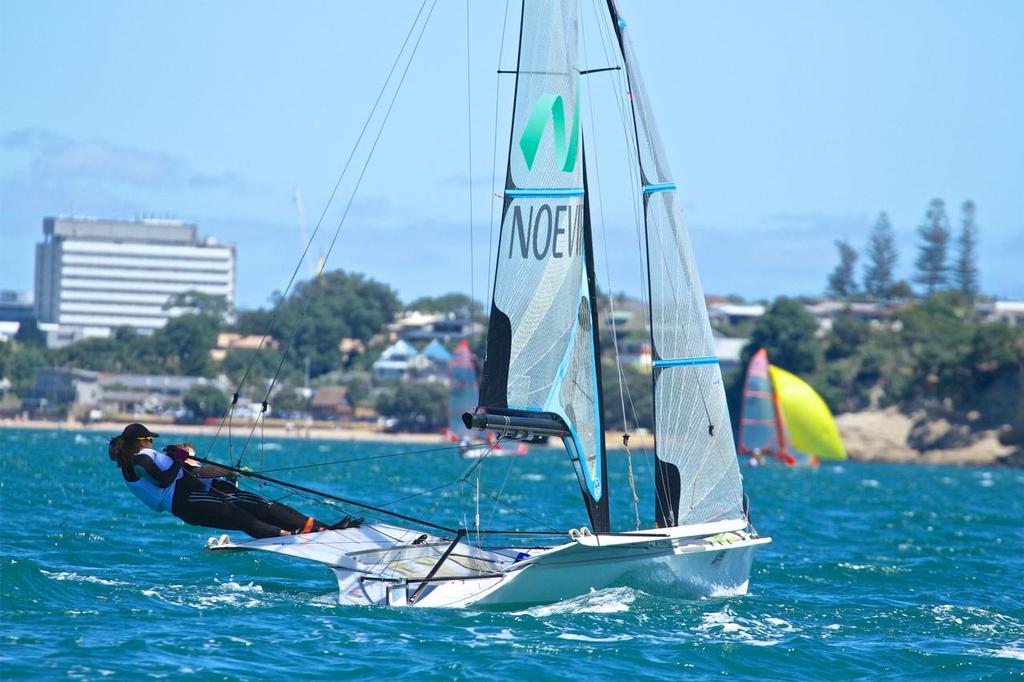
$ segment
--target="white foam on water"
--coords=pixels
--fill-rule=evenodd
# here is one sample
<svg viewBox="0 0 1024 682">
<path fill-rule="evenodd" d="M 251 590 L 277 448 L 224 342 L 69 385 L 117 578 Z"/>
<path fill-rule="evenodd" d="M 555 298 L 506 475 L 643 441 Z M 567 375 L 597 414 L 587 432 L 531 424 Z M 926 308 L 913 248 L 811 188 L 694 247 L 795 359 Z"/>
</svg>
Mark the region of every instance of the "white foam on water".
<svg viewBox="0 0 1024 682">
<path fill-rule="evenodd" d="M 277 443 L 265 443 L 262 447 L 263 450 L 268 451 L 276 451 L 282 449 L 282 445 Z"/>
<path fill-rule="evenodd" d="M 911 569 L 904 568 L 897 566 L 888 566 L 869 564 L 861 564 L 845 562 L 841 562 L 836 566 L 855 571 L 859 571 L 878 572 L 888 574 L 894 574 L 907 572 Z"/>
<path fill-rule="evenodd" d="M 534 482 L 540 482 L 546 480 L 546 476 L 542 474 L 536 473 L 527 473 L 520 476 L 521 480 L 529 481 Z"/>
<path fill-rule="evenodd" d="M 97 584 L 108 586 L 112 586 L 127 585 L 128 583 L 121 581 L 99 578 L 94 576 L 82 575 L 72 572 L 52 572 L 40 569 L 41 573 L 52 579 L 60 581 L 68 581 Z"/>
<path fill-rule="evenodd" d="M 236 608 L 253 608 L 261 606 L 263 602 L 259 600 L 246 597 L 237 593 L 230 593 L 228 594 L 219 594 L 200 596 L 188 605 L 201 609 L 218 607 L 223 606 L 230 606 Z"/>
<path fill-rule="evenodd" d="M 797 628 L 783 619 L 766 615 L 762 620 L 737 616 L 730 608 L 726 607 L 720 611 L 704 613 L 701 618 L 701 623 L 695 627 L 695 631 L 702 634 L 706 639 L 724 639 L 754 646 L 773 646 L 782 642 L 780 635 L 797 632 Z"/>
<path fill-rule="evenodd" d="M 557 638 L 565 640 L 598 643 L 603 643 L 632 640 L 632 637 L 628 635 L 619 635 L 600 637 L 571 633 L 560 633 Z"/>
<path fill-rule="evenodd" d="M 862 486 L 872 488 L 878 488 L 880 485 L 879 481 L 872 479 L 864 479 L 860 482 Z"/>
<path fill-rule="evenodd" d="M 610 613 L 625 612 L 630 610 L 630 606 L 635 600 L 637 595 L 635 591 L 626 587 L 618 587 L 593 591 L 588 594 L 553 604 L 537 606 L 516 613 L 512 615 L 527 615 L 541 618 L 570 613 Z"/>
<path fill-rule="evenodd" d="M 220 586 L 229 591 L 244 593 L 263 593 L 264 591 L 262 586 L 251 582 L 244 585 L 234 581 L 227 581 L 229 582 L 220 583 Z"/>
<path fill-rule="evenodd" d="M 745 581 L 739 585 L 731 586 L 712 586 L 708 595 L 709 598 L 724 598 L 744 596 L 748 593 L 749 587 L 749 581 Z"/>
<path fill-rule="evenodd" d="M 844 467 L 840 465 L 835 465 L 831 467 L 831 471 L 834 473 L 843 473 L 846 471 Z"/>
<path fill-rule="evenodd" d="M 476 641 L 475 644 L 480 644 L 493 641 L 514 641 L 516 638 L 511 628 L 502 628 L 496 631 L 492 629 L 476 627 L 469 627 L 468 630 L 474 637 Z"/>
<path fill-rule="evenodd" d="M 1006 646 L 989 652 L 992 656 L 1003 658 L 1009 658 L 1017 660 L 1024 661 L 1024 643 Z"/>
<path fill-rule="evenodd" d="M 178 606 L 185 606 L 202 610 L 227 606 L 238 608 L 256 608 L 264 605 L 267 601 L 261 598 L 264 592 L 262 586 L 253 583 L 243 584 L 233 581 L 229 581 L 222 583 L 215 583 L 201 587 L 203 594 L 193 585 L 174 584 L 143 589 L 141 595 Z"/>
</svg>

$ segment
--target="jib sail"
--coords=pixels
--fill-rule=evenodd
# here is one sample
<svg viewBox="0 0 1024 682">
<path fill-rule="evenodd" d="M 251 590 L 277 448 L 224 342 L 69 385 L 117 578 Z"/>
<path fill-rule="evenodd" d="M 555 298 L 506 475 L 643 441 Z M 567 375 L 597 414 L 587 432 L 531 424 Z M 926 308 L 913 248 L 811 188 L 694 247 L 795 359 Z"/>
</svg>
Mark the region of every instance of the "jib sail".
<svg viewBox="0 0 1024 682">
<path fill-rule="evenodd" d="M 646 227 L 647 265 L 649 278 L 656 450 L 656 522 L 662 527 L 742 518 L 742 484 L 736 457 L 720 369 L 702 291 L 687 232 L 682 225 L 676 200 L 676 188 L 663 152 L 625 25 L 612 0 L 607 1 L 625 64 L 634 120 Z"/>
</svg>

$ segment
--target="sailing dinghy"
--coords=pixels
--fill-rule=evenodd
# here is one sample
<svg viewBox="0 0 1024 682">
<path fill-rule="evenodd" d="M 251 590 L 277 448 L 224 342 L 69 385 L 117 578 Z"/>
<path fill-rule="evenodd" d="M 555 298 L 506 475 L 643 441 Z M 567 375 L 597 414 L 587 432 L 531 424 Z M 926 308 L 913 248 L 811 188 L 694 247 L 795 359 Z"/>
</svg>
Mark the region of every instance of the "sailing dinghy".
<svg viewBox="0 0 1024 682">
<path fill-rule="evenodd" d="M 501 531 L 447 527 L 323 493 L 318 495 L 394 517 L 395 524 L 375 523 L 358 528 L 244 542 L 210 541 L 214 552 L 263 551 L 319 562 L 336 574 L 342 604 L 450 607 L 550 603 L 619 584 L 687 597 L 746 593 L 754 550 L 771 539 L 759 536 L 749 522 L 719 365 L 689 238 L 680 221 L 675 185 L 662 150 L 626 28 L 612 0 L 607 0 L 606 30 L 615 43 L 617 66 L 581 71 L 578 50 L 580 20 L 574 0 L 525 0 L 522 5 L 511 134 L 486 356 L 477 407 L 463 416 L 466 427 L 515 439 L 546 437 L 561 441 L 574 468 L 588 522 L 552 544 L 516 546 L 516 536 L 541 537 L 543 532 Z M 655 416 L 653 528 L 628 530 L 611 528 L 599 356 L 600 345 L 587 167 L 580 113 L 580 79 L 592 73 L 623 69 L 627 105 L 622 112 L 632 136 L 631 155 L 645 243 Z M 502 540 L 501 546 L 487 547 L 479 538 Z"/>
<path fill-rule="evenodd" d="M 517 456 L 525 455 L 529 449 L 525 442 L 515 444 L 499 442 L 493 432 L 486 432 L 482 434 L 467 427 L 462 420 L 462 414 L 476 403 L 479 389 L 477 361 L 469 346 L 469 341 L 464 339 L 457 344 L 449 363 L 449 424 L 444 433 L 446 440 L 451 443 L 458 444 L 460 454 L 465 458 Z"/>
<path fill-rule="evenodd" d="M 845 460 L 847 455 L 832 414 L 823 399 L 810 385 L 795 375 L 769 363 L 766 349 L 760 348 L 749 361 L 743 391 L 738 439 L 740 453 L 749 456 L 751 465 L 760 464 L 762 460 L 773 460 L 789 466 L 817 466 L 821 460 Z"/>
</svg>

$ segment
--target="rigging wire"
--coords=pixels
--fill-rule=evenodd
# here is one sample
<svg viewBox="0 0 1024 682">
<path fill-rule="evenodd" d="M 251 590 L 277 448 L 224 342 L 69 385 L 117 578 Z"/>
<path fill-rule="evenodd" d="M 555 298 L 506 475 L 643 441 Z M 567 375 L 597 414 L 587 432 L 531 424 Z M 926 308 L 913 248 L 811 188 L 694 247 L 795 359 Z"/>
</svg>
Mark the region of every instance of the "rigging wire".
<svg viewBox="0 0 1024 682">
<path fill-rule="evenodd" d="M 423 0 L 417 13 L 408 31 L 371 109 L 364 122 L 358 137 L 324 207 L 286 286 L 265 327 L 258 346 L 234 392 L 230 411 L 221 421 L 207 449 L 207 454 L 211 453 L 226 419 L 230 420 L 239 397 L 260 352 L 263 348 L 280 311 L 283 302 L 291 290 L 312 245 L 353 159 L 367 129 L 376 112 L 380 102 L 390 83 L 403 54 L 429 0 Z M 229 436 L 229 457 L 231 450 L 230 436 L 231 427 L 229 420 L 228 428 Z"/>
<path fill-rule="evenodd" d="M 497 170 L 497 153 L 499 141 L 499 123 L 501 78 L 499 74 L 495 78 L 495 105 L 494 128 L 494 139 L 492 149 L 492 170 L 490 216 L 490 222 L 488 240 L 488 253 L 487 288 L 488 292 L 492 292 L 495 285 L 491 280 L 492 276 L 491 266 L 493 261 L 493 248 L 495 213 L 495 201 L 498 197 L 496 184 Z M 503 61 L 510 0 L 506 0 L 503 18 L 501 39 L 499 45 L 498 66 L 499 70 Z M 495 267 L 494 275 L 495 279 L 497 274 Z"/>
<path fill-rule="evenodd" d="M 470 301 L 468 313 L 470 324 L 470 335 L 476 337 L 475 324 L 474 305 L 476 300 L 475 295 L 475 263 L 473 194 L 474 196 L 473 177 L 472 115 L 471 62 L 470 37 L 470 7 L 469 0 L 466 0 L 465 6 L 466 24 L 466 52 L 467 132 L 467 149 L 469 180 L 468 184 L 469 206 L 469 240 L 470 262 Z"/>
<path fill-rule="evenodd" d="M 436 0 L 434 0 L 423 22 L 420 30 L 387 108 L 382 121 L 356 181 L 322 262 L 318 270 L 318 275 L 322 273 L 330 256 L 334 249 L 343 226 L 382 134 L 425 32 L 436 5 Z M 278 380 L 288 352 L 294 343 L 295 337 L 293 336 L 283 351 L 274 375 L 269 384 L 264 400 L 264 406 L 272 394 Z M 307 300 L 302 302 L 301 315 L 310 301 Z"/>
<path fill-rule="evenodd" d="M 639 502 L 632 470 L 632 455 L 628 447 L 629 433 L 629 422 L 626 414 L 624 386 L 625 382 L 618 343 L 618 334 L 614 303 L 614 288 L 612 283 L 606 221 L 604 211 L 604 200 L 601 185 L 598 151 L 600 147 L 596 141 L 597 128 L 594 121 L 592 89 L 588 78 L 586 84 L 588 109 L 592 139 L 595 139 L 593 168 L 597 187 L 598 208 L 602 237 L 606 277 L 608 284 L 608 315 L 614 352 L 624 433 L 623 442 L 626 448 L 629 471 L 628 479 L 632 495 L 637 529 L 640 527 Z M 586 22 L 580 22 L 585 64 L 589 65 L 585 28 Z"/>
<path fill-rule="evenodd" d="M 398 498 L 382 504 L 380 506 L 384 507 L 410 499 L 428 494 L 451 486 L 466 481 L 472 474 L 497 447 L 502 439 L 496 439 L 494 443 L 490 444 L 485 452 L 478 458 L 457 478 L 448 483 L 437 486 L 415 493 Z"/>
<path fill-rule="evenodd" d="M 477 444 L 457 445 L 448 445 L 443 447 L 415 450 L 405 450 L 400 452 L 349 458 L 324 462 L 267 469 L 261 469 L 257 473 L 267 474 L 326 466 L 392 458 L 411 455 L 420 456 L 426 454 L 441 452 L 450 453 L 462 449 L 476 449 L 490 447 L 486 442 Z"/>
<path fill-rule="evenodd" d="M 498 491 L 497 496 L 499 499 L 503 493 L 511 471 L 512 465 L 512 460 L 509 459 L 503 479 Z M 494 516 L 497 508 L 497 502 L 491 509 L 485 528 L 490 529 L 492 525 Z M 479 543 L 479 536 L 478 538 L 478 545 Z"/>
<path fill-rule="evenodd" d="M 647 245 L 646 220 L 642 194 L 635 190 L 643 184 L 635 117 L 632 113 L 632 94 L 625 57 L 612 26 L 613 17 L 608 13 L 609 21 L 598 21 L 598 32 L 605 55 L 609 63 L 622 63 L 623 67 L 612 76 L 618 87 L 611 81 L 609 86 L 619 112 L 627 155 L 630 161 L 627 165 L 632 184 L 630 195 L 634 210 L 634 226 L 638 257 L 640 261 L 640 291 L 643 314 L 648 330 L 654 329 L 651 315 L 651 302 L 648 278 L 644 276 L 648 261 L 645 255 L 648 251 Z M 652 479 L 655 475 L 651 462 L 656 460 L 656 453 L 651 453 L 643 446 L 643 461 Z M 634 420 L 638 422 L 636 407 L 628 383 L 625 383 L 626 394 Z M 598 8 L 598 0 L 592 1 L 596 16 L 604 16 L 608 11 Z M 664 500 L 656 499 L 656 507 L 668 508 Z M 658 491 L 655 485 L 655 493 L 658 498 Z"/>
<path fill-rule="evenodd" d="M 658 163 L 657 151 L 661 150 L 653 120 L 648 121 L 648 114 L 645 103 L 641 102 L 640 119 L 644 122 L 645 139 L 657 167 Z M 693 382 L 696 386 L 707 421 L 708 435 L 714 437 L 714 421 L 711 415 L 707 400 L 707 389 L 699 372 L 695 372 Z M 643 90 L 642 77 L 634 73 L 636 81 L 630 89 L 633 112 L 633 128 L 639 154 L 640 133 L 637 121 L 636 99 L 632 95 Z M 711 447 L 701 456 L 697 470 L 694 475 L 691 491 L 691 510 L 695 503 L 697 485 L 705 465 L 716 449 Z M 677 295 L 677 288 L 670 268 L 664 267 L 665 277 L 669 280 L 667 287 L 671 293 L 673 305 L 671 309 L 677 311 L 681 308 Z M 665 254 L 678 252 L 676 248 L 665 249 L 661 241 L 662 235 L 660 229 L 657 233 L 659 242 L 657 252 L 662 257 L 662 264 L 669 265 Z M 690 297 L 686 307 L 689 315 L 702 303 L 702 299 Z M 666 199 L 666 208 L 670 213 L 670 218 L 675 218 L 681 222 L 673 203 Z M 632 56 L 632 48 L 628 36 L 623 36 L 621 44 L 624 60 L 627 45 Z M 684 327 L 682 331 L 686 340 L 692 340 L 695 331 Z M 648 239 L 648 257 L 652 253 Z M 626 78 L 629 85 L 629 73 Z M 687 238 L 684 229 L 682 235 Z M 645 205 L 649 201 L 645 198 Z M 651 322 L 653 330 L 653 318 Z"/>
</svg>

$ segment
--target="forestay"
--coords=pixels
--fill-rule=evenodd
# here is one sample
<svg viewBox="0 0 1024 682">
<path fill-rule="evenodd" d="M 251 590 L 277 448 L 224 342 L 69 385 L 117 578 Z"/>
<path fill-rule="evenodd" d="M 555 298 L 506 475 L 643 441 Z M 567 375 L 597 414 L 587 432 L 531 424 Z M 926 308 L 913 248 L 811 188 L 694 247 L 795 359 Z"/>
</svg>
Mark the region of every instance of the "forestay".
<svg viewBox="0 0 1024 682">
<path fill-rule="evenodd" d="M 523 7 L 509 158 L 487 350 L 479 402 L 491 414 L 547 413 L 558 417 L 568 429 L 564 444 L 578 461 L 584 495 L 595 530 L 607 530 L 607 502 L 596 346 L 596 333 L 592 284 L 588 275 L 590 253 L 579 104 L 578 13 L 575 1 L 525 0 Z"/>
<path fill-rule="evenodd" d="M 734 447 L 720 369 L 699 278 L 688 236 L 679 218 L 675 186 L 661 146 L 625 24 L 611 0 L 607 0 L 626 68 L 633 110 L 645 215 L 654 382 L 656 449 L 656 518 L 659 526 L 664 527 L 742 518 L 742 485 Z"/>
</svg>

